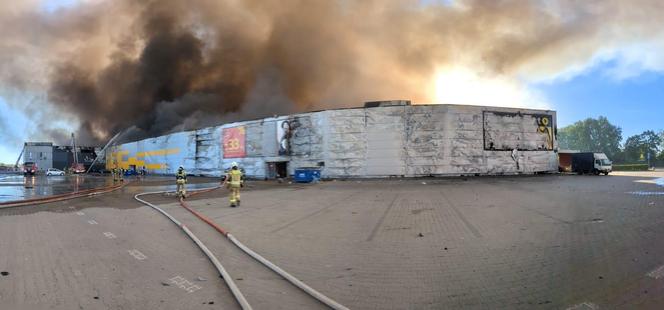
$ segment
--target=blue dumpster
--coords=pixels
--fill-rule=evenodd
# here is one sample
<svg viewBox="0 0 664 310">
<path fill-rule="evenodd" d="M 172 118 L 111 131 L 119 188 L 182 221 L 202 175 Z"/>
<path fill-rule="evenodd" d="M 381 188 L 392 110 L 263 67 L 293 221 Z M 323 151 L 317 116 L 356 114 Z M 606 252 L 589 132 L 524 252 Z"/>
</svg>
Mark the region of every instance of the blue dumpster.
<svg viewBox="0 0 664 310">
<path fill-rule="evenodd" d="M 295 169 L 295 173 L 294 178 L 295 182 L 302 183 L 309 183 L 320 179 L 320 169 L 318 168 L 309 168 L 305 167 L 303 168 L 299 168 Z"/>
</svg>

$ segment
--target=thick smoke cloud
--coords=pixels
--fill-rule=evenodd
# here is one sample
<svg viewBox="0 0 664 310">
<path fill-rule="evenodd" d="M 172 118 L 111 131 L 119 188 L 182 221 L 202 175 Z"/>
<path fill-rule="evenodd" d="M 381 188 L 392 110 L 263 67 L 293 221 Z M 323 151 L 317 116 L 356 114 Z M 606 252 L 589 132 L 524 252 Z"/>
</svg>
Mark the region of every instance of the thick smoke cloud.
<svg viewBox="0 0 664 310">
<path fill-rule="evenodd" d="M 554 79 L 583 69 L 602 56 L 618 53 L 621 46 L 645 42 L 661 43 L 664 36 L 664 3 L 656 0 L 548 1 L 476 1 L 429 2 L 402 0 L 342 0 L 338 1 L 298 0 L 145 0 L 88 0 L 74 7 L 45 12 L 34 2 L 0 4 L 0 58 L 2 87 L 25 92 L 46 92 L 48 105 L 59 113 L 74 117 L 80 125 L 79 134 L 84 143 L 99 143 L 125 128 L 135 128 L 126 136 L 132 139 L 212 125 L 222 122 L 323 108 L 358 106 L 365 100 L 388 99 L 411 99 L 417 102 L 432 102 L 431 82 L 438 71 L 454 67 L 470 68 L 482 76 L 541 80 Z"/>
</svg>

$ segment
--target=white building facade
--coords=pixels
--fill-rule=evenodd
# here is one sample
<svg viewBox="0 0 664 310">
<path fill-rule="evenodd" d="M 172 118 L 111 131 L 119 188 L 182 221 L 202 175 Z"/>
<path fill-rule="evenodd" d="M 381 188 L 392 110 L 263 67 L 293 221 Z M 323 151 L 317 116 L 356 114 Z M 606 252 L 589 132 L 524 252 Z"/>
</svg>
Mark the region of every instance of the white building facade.
<svg viewBox="0 0 664 310">
<path fill-rule="evenodd" d="M 127 169 L 146 167 L 151 173 L 171 174 L 181 165 L 192 175 L 218 176 L 234 162 L 238 162 L 252 178 L 268 178 L 291 175 L 297 167 L 318 167 L 323 178 L 404 177 L 459 175 L 491 175 L 548 172 L 557 172 L 556 111 L 460 105 L 398 105 L 321 111 L 232 123 L 193 131 L 181 132 L 124 144 L 109 148 L 106 155 L 106 164 L 109 169 L 117 166 Z"/>
</svg>

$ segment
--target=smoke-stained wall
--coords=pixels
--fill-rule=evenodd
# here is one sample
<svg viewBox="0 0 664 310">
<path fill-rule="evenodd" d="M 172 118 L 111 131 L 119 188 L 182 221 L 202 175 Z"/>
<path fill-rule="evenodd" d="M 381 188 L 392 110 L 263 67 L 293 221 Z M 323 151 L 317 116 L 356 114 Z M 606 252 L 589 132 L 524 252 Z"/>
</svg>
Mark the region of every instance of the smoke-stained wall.
<svg viewBox="0 0 664 310">
<path fill-rule="evenodd" d="M 557 172 L 556 115 L 554 111 L 454 105 L 416 105 L 332 110 L 226 124 L 194 131 L 182 132 L 120 145 L 107 152 L 107 167 L 119 166 L 125 168 L 146 166 L 150 171 L 157 173 L 172 173 L 182 164 L 190 174 L 219 176 L 235 161 L 243 168 L 248 176 L 262 178 L 271 175 L 268 163 L 288 162 L 289 175 L 298 167 L 320 167 L 323 177 L 388 177 L 473 174 L 502 174 L 548 172 Z M 224 155 L 232 146 L 233 156 Z M 225 137 L 224 131 L 234 134 Z"/>
<path fill-rule="evenodd" d="M 555 135 L 555 112 L 550 111 L 457 105 L 416 105 L 408 106 L 323 111 L 324 119 L 324 162 L 323 175 L 330 177 L 361 176 L 415 176 L 469 174 L 501 174 L 557 171 L 557 163 Z M 486 140 L 502 136 L 504 142 L 501 148 L 485 148 Z M 547 126 L 542 126 L 542 117 L 547 119 Z M 489 119 L 485 118 L 485 113 L 493 116 Z"/>
<path fill-rule="evenodd" d="M 143 166 L 149 171 L 153 173 L 168 174 L 174 173 L 181 165 L 191 171 L 195 171 L 197 166 L 196 153 L 196 133 L 200 131 L 205 132 L 209 129 L 204 129 L 197 131 L 193 131 L 181 132 L 120 145 L 109 148 L 106 152 L 106 168 L 110 170 L 114 168 L 131 169 L 135 168 L 140 170 Z M 219 158 L 215 156 L 209 160 L 215 162 Z M 205 164 L 201 167 L 208 167 Z M 200 154 L 205 155 L 205 151 Z M 211 169 L 213 173 L 215 169 Z"/>
</svg>

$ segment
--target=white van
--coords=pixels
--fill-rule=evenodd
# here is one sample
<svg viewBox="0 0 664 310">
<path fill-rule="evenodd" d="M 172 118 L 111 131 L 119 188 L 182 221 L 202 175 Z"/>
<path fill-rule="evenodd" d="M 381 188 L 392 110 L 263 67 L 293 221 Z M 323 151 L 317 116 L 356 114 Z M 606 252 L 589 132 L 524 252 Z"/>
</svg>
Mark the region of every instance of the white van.
<svg viewBox="0 0 664 310">
<path fill-rule="evenodd" d="M 65 175 L 64 171 L 54 168 L 50 168 L 46 171 L 46 175 L 49 176 L 63 176 Z"/>
</svg>

